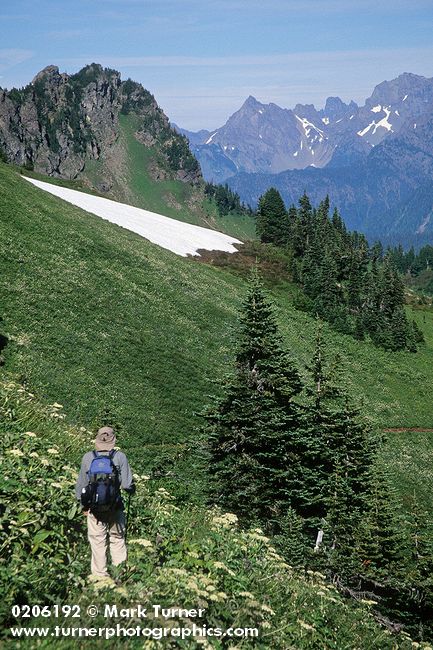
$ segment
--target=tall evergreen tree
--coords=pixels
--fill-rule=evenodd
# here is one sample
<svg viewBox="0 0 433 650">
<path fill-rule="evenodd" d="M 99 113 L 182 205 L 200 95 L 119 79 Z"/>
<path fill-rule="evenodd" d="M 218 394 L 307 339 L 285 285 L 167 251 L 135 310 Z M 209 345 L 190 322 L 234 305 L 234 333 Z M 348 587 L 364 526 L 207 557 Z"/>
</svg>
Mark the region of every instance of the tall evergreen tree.
<svg viewBox="0 0 433 650">
<path fill-rule="evenodd" d="M 278 331 L 273 308 L 266 296 L 256 270 L 251 278 L 247 297 L 242 306 L 234 372 L 225 384 L 223 396 L 207 414 L 210 463 L 210 472 L 213 479 L 212 495 L 222 505 L 249 519 L 255 518 L 265 523 L 279 516 L 276 508 L 281 510 L 290 505 L 290 498 L 293 486 L 298 484 L 300 461 L 296 443 L 296 438 L 301 416 L 301 409 L 294 399 L 302 389 L 300 377 L 287 352 L 283 349 Z"/>
<path fill-rule="evenodd" d="M 309 198 L 305 192 L 299 201 L 299 208 L 297 212 L 297 217 L 293 233 L 293 240 L 294 256 L 302 258 L 311 243 L 314 233 L 313 210 Z"/>
<path fill-rule="evenodd" d="M 287 211 L 280 193 L 274 188 L 270 188 L 265 194 L 260 197 L 258 204 L 256 228 L 257 226 L 257 233 L 263 243 L 272 243 L 279 246 L 286 246 L 290 237 L 290 225 Z"/>
<path fill-rule="evenodd" d="M 361 565 L 360 570 L 365 576 L 374 578 L 394 575 L 402 569 L 403 563 L 403 557 L 406 546 L 402 531 L 403 527 L 398 514 L 399 510 L 397 496 L 386 470 L 380 462 L 376 462 L 371 468 L 368 478 L 369 493 L 368 508 L 363 518 L 361 525 L 358 530 L 357 551 Z"/>
<path fill-rule="evenodd" d="M 315 515 L 316 519 L 327 517 L 329 499 L 334 496 L 336 476 L 340 476 L 340 486 L 345 483 L 347 493 L 351 495 L 351 507 L 363 510 L 367 489 L 367 476 L 372 464 L 377 443 L 360 415 L 359 410 L 352 405 L 346 393 L 341 387 L 342 382 L 338 375 L 337 364 L 328 371 L 325 366 L 320 326 L 316 338 L 316 346 L 313 359 L 309 368 L 312 381 L 307 387 L 307 420 L 311 435 L 305 437 L 309 440 L 308 448 L 312 458 L 312 484 L 304 483 L 308 490 L 305 500 L 307 509 L 305 516 Z"/>
</svg>

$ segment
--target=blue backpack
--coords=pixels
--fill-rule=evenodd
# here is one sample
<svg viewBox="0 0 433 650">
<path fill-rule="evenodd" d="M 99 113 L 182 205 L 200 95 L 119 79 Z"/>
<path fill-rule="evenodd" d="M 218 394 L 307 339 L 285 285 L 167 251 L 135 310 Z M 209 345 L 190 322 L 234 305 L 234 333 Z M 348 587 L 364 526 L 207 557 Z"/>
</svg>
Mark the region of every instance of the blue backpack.
<svg viewBox="0 0 433 650">
<path fill-rule="evenodd" d="M 118 470 L 112 460 L 116 451 L 112 450 L 108 455 L 98 456 L 94 450 L 93 453 L 94 457 L 91 463 L 88 473 L 89 483 L 85 491 L 85 506 L 88 507 L 93 514 L 97 514 L 111 511 L 120 505 L 121 500 Z"/>
</svg>

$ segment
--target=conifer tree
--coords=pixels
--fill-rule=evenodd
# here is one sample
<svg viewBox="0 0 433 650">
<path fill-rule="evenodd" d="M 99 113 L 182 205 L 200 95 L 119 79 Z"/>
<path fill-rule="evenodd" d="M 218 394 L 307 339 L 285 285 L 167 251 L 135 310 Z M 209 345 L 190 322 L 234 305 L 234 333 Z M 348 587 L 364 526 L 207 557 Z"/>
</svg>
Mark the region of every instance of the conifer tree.
<svg viewBox="0 0 433 650">
<path fill-rule="evenodd" d="M 280 193 L 274 188 L 270 188 L 265 194 L 260 197 L 258 204 L 256 228 L 257 226 L 257 233 L 263 243 L 272 243 L 279 246 L 283 246 L 287 245 L 290 235 L 290 226 L 287 211 Z"/>
<path fill-rule="evenodd" d="M 425 342 L 424 334 L 423 333 L 421 329 L 415 320 L 412 320 L 412 337 L 416 345 L 417 344 Z"/>
<path fill-rule="evenodd" d="M 408 525 L 409 529 L 409 549 L 410 559 L 405 582 L 410 586 L 411 608 L 423 622 L 418 627 L 418 632 L 420 637 L 431 638 L 433 634 L 433 620 L 432 616 L 433 608 L 433 521 L 430 513 L 422 509 L 414 493 L 411 500 Z"/>
<path fill-rule="evenodd" d="M 428 512 L 421 508 L 419 503 L 414 493 L 411 499 L 409 517 L 410 544 L 411 566 L 411 570 L 415 582 L 419 585 L 424 585 L 429 587 L 432 591 L 433 597 L 433 522 L 431 517 Z"/>
<path fill-rule="evenodd" d="M 406 546 L 402 531 L 402 525 L 398 514 L 399 510 L 397 496 L 385 469 L 379 462 L 375 462 L 369 473 L 368 480 L 369 492 L 368 507 L 357 533 L 357 552 L 360 562 L 360 573 L 370 577 L 387 577 L 397 574 L 403 567 L 403 557 Z"/>
<path fill-rule="evenodd" d="M 346 484 L 347 492 L 351 494 L 351 508 L 363 509 L 367 490 L 367 477 L 371 467 L 376 447 L 376 442 L 360 415 L 359 410 L 352 405 L 346 393 L 341 387 L 337 369 L 338 361 L 330 371 L 325 369 L 321 331 L 319 326 L 317 334 L 315 351 L 312 363 L 309 368 L 313 380 L 307 388 L 308 408 L 307 419 L 310 429 L 309 442 L 305 446 L 309 451 L 313 461 L 311 465 L 313 482 L 310 486 L 306 481 L 305 485 L 309 492 L 305 499 L 310 515 L 314 515 L 318 518 L 326 516 L 329 500 L 334 492 L 334 483 L 337 473 Z M 311 510 L 314 503 L 315 509 Z"/>
<path fill-rule="evenodd" d="M 330 478 L 326 502 L 327 514 L 323 527 L 324 533 L 322 550 L 324 568 L 330 570 L 333 575 L 337 575 L 344 579 L 349 579 L 356 573 L 357 569 L 355 550 L 355 534 L 359 526 L 361 518 L 361 508 L 354 503 L 354 494 L 344 467 L 337 463 Z"/>
<path fill-rule="evenodd" d="M 296 438 L 301 418 L 301 409 L 294 399 L 302 389 L 300 377 L 289 356 L 282 346 L 278 331 L 273 307 L 268 300 L 256 271 L 253 271 L 247 296 L 242 306 L 234 372 L 224 387 L 224 395 L 207 414 L 210 463 L 210 472 L 213 479 L 212 495 L 220 504 L 242 516 L 258 519 L 265 523 L 277 517 L 276 503 L 281 510 L 289 506 L 293 487 L 299 483 L 300 460 L 296 444 Z"/>
<path fill-rule="evenodd" d="M 293 240 L 294 256 L 297 257 L 303 257 L 304 253 L 310 246 L 314 232 L 313 219 L 313 210 L 309 198 L 305 192 L 299 201 L 299 208 L 297 212 L 297 218 L 295 223 Z"/>
<path fill-rule="evenodd" d="M 311 550 L 311 544 L 304 532 L 305 523 L 302 517 L 298 515 L 294 508 L 289 507 L 284 514 L 278 519 L 278 533 L 273 537 L 273 541 L 292 567 L 299 568 L 304 567 L 308 556 L 308 551 Z"/>
</svg>

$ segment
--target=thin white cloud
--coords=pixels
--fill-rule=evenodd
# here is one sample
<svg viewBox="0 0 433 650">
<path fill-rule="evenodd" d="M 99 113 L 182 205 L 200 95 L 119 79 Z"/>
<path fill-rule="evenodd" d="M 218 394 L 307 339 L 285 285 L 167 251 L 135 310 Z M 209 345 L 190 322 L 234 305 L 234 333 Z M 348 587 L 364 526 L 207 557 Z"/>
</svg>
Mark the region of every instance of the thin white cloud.
<svg viewBox="0 0 433 650">
<path fill-rule="evenodd" d="M 347 0 L 268 0 L 264 4 L 263 0 L 206 0 L 205 5 L 203 0 L 156 0 L 122 0 L 122 5 L 162 8 L 171 7 L 176 10 L 181 6 L 183 12 L 190 8 L 198 8 L 203 10 L 204 6 L 207 11 L 214 9 L 249 11 L 253 8 L 261 8 L 266 12 L 281 10 L 287 13 L 297 12 L 306 15 L 312 12 L 323 14 L 338 12 L 349 13 L 364 12 L 370 10 L 378 11 L 382 10 L 389 14 L 389 0 L 358 0 L 354 3 Z M 431 0 L 394 0 L 392 10 L 412 10 L 431 7 Z M 105 5 L 118 5 L 120 0 L 105 0 Z"/>
<path fill-rule="evenodd" d="M 339 96 L 345 101 L 354 100 L 361 104 L 370 95 L 375 85 L 386 79 L 392 79 L 404 72 L 411 72 L 429 77 L 433 77 L 433 45 L 429 47 L 388 48 L 329 51 L 312 51 L 267 55 L 250 54 L 206 57 L 188 56 L 131 56 L 125 57 L 94 55 L 85 58 L 64 60 L 68 70 L 79 67 L 93 60 L 121 71 L 123 77 L 130 76 L 150 90 L 170 118 L 179 125 L 192 130 L 221 126 L 234 111 L 238 109 L 248 95 L 252 94 L 264 103 L 273 102 L 288 109 L 298 103 L 313 103 L 318 107 L 323 106 L 327 96 Z"/>
<path fill-rule="evenodd" d="M 8 49 L 0 49 L 0 70 L 4 71 L 9 69 L 33 57 L 34 53 L 29 50 L 14 48 Z"/>
<path fill-rule="evenodd" d="M 86 36 L 93 35 L 94 30 L 90 28 L 80 28 L 76 29 L 67 29 L 53 30 L 46 33 L 45 36 L 50 39 L 62 40 L 69 39 L 78 39 L 82 38 Z"/>
<path fill-rule="evenodd" d="M 213 57 L 185 56 L 112 56 L 96 55 L 97 60 L 103 64 L 120 68 L 190 67 L 215 67 L 226 68 L 231 66 L 240 67 L 252 67 L 263 66 L 267 67 L 314 64 L 321 67 L 351 62 L 355 63 L 374 60 L 379 63 L 386 59 L 394 59 L 417 58 L 421 61 L 426 57 L 433 57 L 433 46 L 428 47 L 396 48 L 377 48 L 353 50 L 327 51 L 309 51 L 283 54 L 263 55 L 245 55 Z M 91 57 L 83 57 L 66 60 L 69 65 L 82 65 L 95 55 Z"/>
</svg>

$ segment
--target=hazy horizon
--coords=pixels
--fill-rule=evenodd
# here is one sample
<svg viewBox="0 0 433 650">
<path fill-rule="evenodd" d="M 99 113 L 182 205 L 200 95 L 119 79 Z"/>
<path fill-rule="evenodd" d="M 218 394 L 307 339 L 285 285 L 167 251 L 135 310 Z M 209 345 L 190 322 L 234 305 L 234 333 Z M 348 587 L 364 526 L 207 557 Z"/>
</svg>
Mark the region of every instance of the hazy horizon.
<svg viewBox="0 0 433 650">
<path fill-rule="evenodd" d="M 2 45 L 0 49 L 0 86 L 4 88 L 19 87 L 29 83 L 36 73 L 49 64 L 57 65 L 61 71 L 72 73 L 89 63 L 94 62 L 120 70 L 123 79 L 129 77 L 141 83 L 152 93 L 171 121 L 188 130 L 217 129 L 251 94 L 263 103 L 273 102 L 285 108 L 291 108 L 297 103 L 312 103 L 320 109 L 328 96 L 339 96 L 345 102 L 353 100 L 362 105 L 378 83 L 408 72 L 429 77 L 433 77 L 433 6 L 430 0 L 396 0 L 392 6 L 380 0 L 362 0 L 352 3 L 341 0 L 269 0 L 268 4 L 255 0 L 210 0 L 205 4 L 194 0 L 106 0 L 103 4 L 95 0 L 77 0 L 73 3 L 59 3 L 55 0 L 41 0 L 36 4 L 30 0 L 6 1 L 1 8 Z"/>
</svg>

